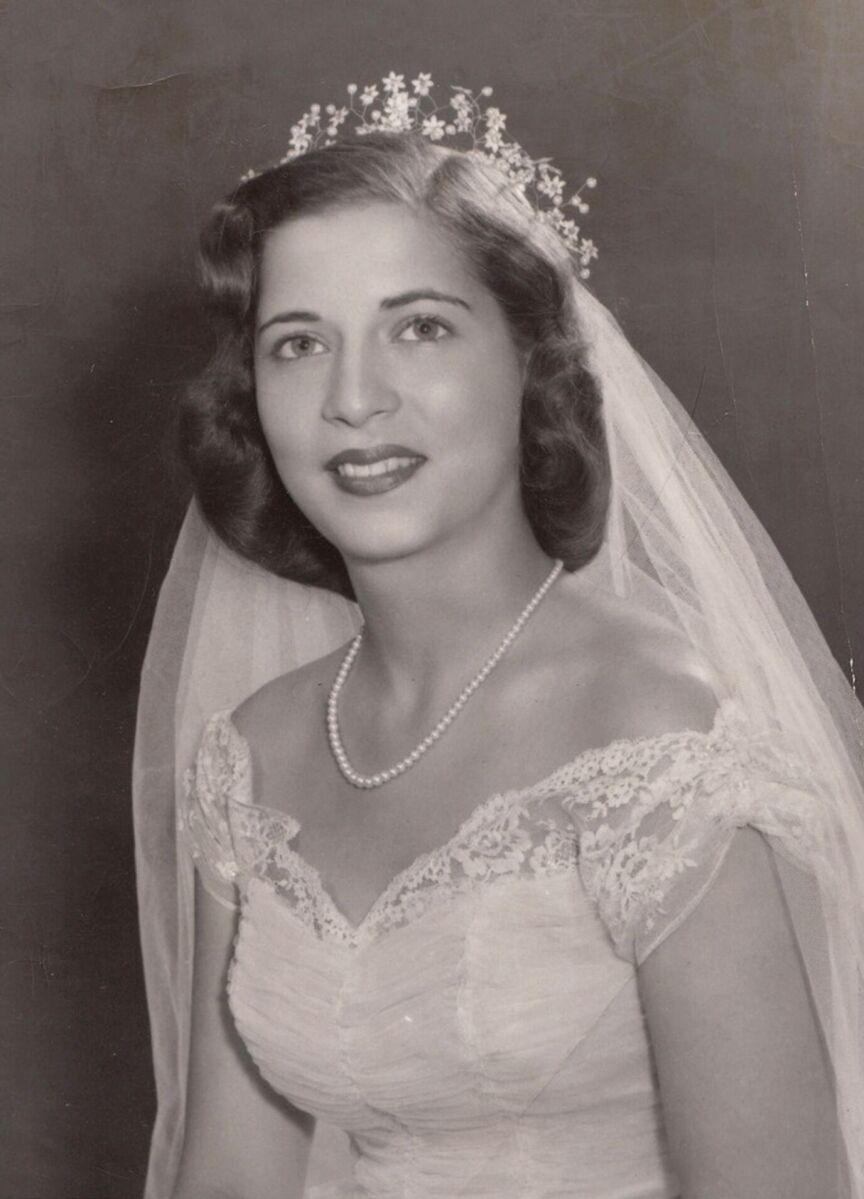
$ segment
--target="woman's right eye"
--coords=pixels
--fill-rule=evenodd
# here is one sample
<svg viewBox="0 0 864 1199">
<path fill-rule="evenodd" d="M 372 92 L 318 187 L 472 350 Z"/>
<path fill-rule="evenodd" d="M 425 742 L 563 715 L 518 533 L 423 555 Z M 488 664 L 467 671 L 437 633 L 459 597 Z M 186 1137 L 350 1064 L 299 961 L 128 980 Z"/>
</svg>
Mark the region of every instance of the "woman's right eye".
<svg viewBox="0 0 864 1199">
<path fill-rule="evenodd" d="M 298 358 L 315 356 L 326 351 L 326 346 L 316 338 L 308 334 L 296 334 L 282 340 L 273 346 L 272 355 L 277 358 L 287 360 L 293 360 Z"/>
</svg>

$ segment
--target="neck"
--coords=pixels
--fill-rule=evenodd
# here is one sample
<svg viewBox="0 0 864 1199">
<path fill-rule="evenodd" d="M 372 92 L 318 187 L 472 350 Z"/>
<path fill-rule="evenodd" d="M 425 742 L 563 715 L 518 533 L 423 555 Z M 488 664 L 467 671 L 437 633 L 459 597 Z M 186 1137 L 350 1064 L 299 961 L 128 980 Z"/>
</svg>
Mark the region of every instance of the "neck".
<svg viewBox="0 0 864 1199">
<path fill-rule="evenodd" d="M 526 522 L 525 529 L 514 530 L 506 542 L 487 538 L 482 545 L 444 545 L 389 562 L 349 564 L 352 581 L 364 618 L 364 639 L 354 671 L 364 677 L 367 694 L 387 695 L 395 702 L 412 708 L 423 702 L 439 708 L 442 699 L 458 689 L 499 643 L 553 567 L 552 560 L 539 548 Z"/>
</svg>

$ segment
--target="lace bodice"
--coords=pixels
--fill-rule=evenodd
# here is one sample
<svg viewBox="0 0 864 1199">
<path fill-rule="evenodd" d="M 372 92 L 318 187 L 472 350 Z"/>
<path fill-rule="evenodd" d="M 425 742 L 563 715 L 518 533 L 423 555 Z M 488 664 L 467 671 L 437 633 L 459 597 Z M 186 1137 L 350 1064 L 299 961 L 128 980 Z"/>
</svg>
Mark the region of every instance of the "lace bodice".
<svg viewBox="0 0 864 1199">
<path fill-rule="evenodd" d="M 655 1078 L 635 981 L 635 967 L 692 910 L 715 877 L 737 826 L 752 824 L 786 860 L 805 866 L 819 850 L 821 830 L 810 786 L 791 749 L 773 733 L 750 731 L 733 700 L 720 706 L 711 729 L 616 741 L 580 755 L 529 787 L 483 799 L 446 843 L 421 856 L 395 877 L 356 928 L 341 913 L 316 870 L 296 849 L 301 827 L 293 816 L 254 803 L 250 750 L 226 711 L 210 719 L 180 805 L 178 826 L 208 889 L 223 905 L 242 905 L 228 997 L 237 1026 L 265 1079 L 300 1106 L 348 1131 L 356 1160 L 348 1195 L 385 1199 L 465 1196 L 672 1197 L 677 1189 L 668 1169 Z"/>
<path fill-rule="evenodd" d="M 446 843 L 422 854 L 394 878 L 355 929 L 325 890 L 318 870 L 291 847 L 302 826 L 292 815 L 254 803 L 250 750 L 226 710 L 215 713 L 206 727 L 195 770 L 187 773 L 178 825 L 212 895 L 232 907 L 238 902 L 237 884 L 254 876 L 265 880 L 285 899 L 301 922 L 318 935 L 352 946 L 420 915 L 427 906 L 466 888 L 514 874 L 539 875 L 577 868 L 620 950 L 639 927 L 650 934 L 667 910 L 664 902 L 686 871 L 699 868 L 708 840 L 759 815 L 763 829 L 786 842 L 785 854 L 807 864 L 815 850 L 816 823 L 808 781 L 789 746 L 785 750 L 777 737 L 748 737 L 737 705 L 728 700 L 719 707 L 709 733 L 686 730 L 649 737 L 619 740 L 585 751 L 528 787 L 494 794 L 478 804 Z"/>
</svg>

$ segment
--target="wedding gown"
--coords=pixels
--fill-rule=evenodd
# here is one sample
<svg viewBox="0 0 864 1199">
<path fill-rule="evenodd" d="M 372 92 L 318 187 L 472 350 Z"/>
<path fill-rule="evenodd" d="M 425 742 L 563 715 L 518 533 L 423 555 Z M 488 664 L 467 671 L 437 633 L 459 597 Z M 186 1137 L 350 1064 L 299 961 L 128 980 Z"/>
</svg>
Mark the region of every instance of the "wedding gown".
<svg viewBox="0 0 864 1199">
<path fill-rule="evenodd" d="M 209 892 L 227 907 L 240 906 L 239 926 L 227 983 L 230 1010 L 249 1052 L 268 1083 L 300 1108 L 348 1132 L 354 1180 L 325 1194 L 374 1199 L 670 1199 L 679 1193 L 668 1159 L 656 1079 L 637 987 L 636 966 L 690 913 L 716 877 L 737 828 L 749 824 L 761 832 L 786 870 L 806 870 L 818 838 L 819 816 L 795 752 L 777 733 L 749 728 L 735 699 L 722 700 L 710 732 L 684 731 L 615 742 L 580 754 L 534 785 L 483 799 L 450 840 L 398 874 L 356 928 L 338 910 L 316 870 L 301 856 L 302 828 L 290 814 L 255 804 L 249 747 L 224 710 L 210 719 L 180 809 L 179 826 Z"/>
</svg>

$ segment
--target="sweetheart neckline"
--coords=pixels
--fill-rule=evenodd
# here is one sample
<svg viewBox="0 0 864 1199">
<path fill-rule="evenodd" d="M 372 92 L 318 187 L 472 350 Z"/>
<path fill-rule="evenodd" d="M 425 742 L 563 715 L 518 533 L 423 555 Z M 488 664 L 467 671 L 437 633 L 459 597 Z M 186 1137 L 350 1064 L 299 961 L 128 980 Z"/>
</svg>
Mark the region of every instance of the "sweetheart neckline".
<svg viewBox="0 0 864 1199">
<path fill-rule="evenodd" d="M 253 778 L 251 746 L 234 722 L 232 709 L 224 709 L 214 713 L 210 721 L 222 720 L 230 734 L 234 747 L 242 757 L 248 801 L 228 796 L 229 803 L 274 817 L 286 828 L 286 850 L 311 883 L 317 899 L 325 905 L 348 945 L 356 946 L 374 934 L 376 917 L 404 887 L 411 876 L 428 867 L 432 862 L 449 856 L 460 842 L 487 818 L 488 812 L 498 807 L 503 811 L 520 801 L 541 797 L 554 790 L 562 777 L 580 763 L 621 751 L 684 738 L 705 741 L 714 740 L 732 710 L 738 710 L 734 699 L 725 697 L 719 701 L 709 730 L 684 729 L 640 736 L 615 738 L 603 745 L 586 748 L 539 779 L 523 787 L 494 792 L 474 805 L 450 837 L 437 845 L 416 855 L 406 866 L 398 871 L 372 902 L 359 922 L 353 922 L 337 903 L 325 882 L 322 871 L 289 844 L 302 830 L 301 822 L 290 813 L 252 800 Z"/>
</svg>

